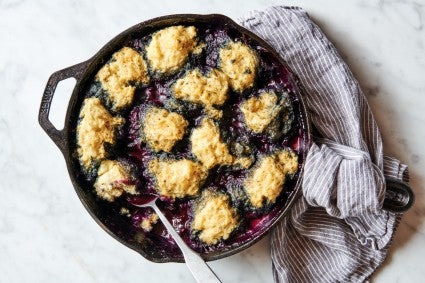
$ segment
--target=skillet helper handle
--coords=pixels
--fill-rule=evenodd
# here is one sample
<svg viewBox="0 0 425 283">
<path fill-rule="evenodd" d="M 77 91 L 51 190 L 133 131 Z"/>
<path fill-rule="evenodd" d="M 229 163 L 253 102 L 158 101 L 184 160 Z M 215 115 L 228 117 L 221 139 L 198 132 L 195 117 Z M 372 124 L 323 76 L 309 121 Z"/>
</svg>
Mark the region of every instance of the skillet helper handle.
<svg viewBox="0 0 425 283">
<path fill-rule="evenodd" d="M 383 209 L 391 212 L 398 213 L 404 212 L 408 210 L 413 204 L 414 200 L 414 195 L 412 190 L 408 184 L 404 182 L 394 178 L 386 178 L 386 192 L 385 199 L 383 205 Z"/>
<path fill-rule="evenodd" d="M 51 75 L 48 81 L 43 94 L 39 112 L 38 120 L 40 125 L 51 139 L 53 140 L 60 150 L 64 153 L 67 149 L 65 134 L 64 129 L 60 130 L 56 129 L 49 119 L 49 114 L 51 105 L 56 88 L 59 82 L 66 79 L 73 77 L 78 81 L 80 80 L 81 76 L 86 68 L 90 61 L 90 60 L 77 64 L 56 72 Z"/>
<path fill-rule="evenodd" d="M 160 210 L 155 203 L 151 205 L 155 211 L 169 233 L 170 233 L 182 252 L 187 266 L 195 279 L 199 283 L 222 283 L 219 279 L 203 259 L 200 255 L 191 249 L 183 240 L 180 236 L 174 229 L 172 225 L 165 216 Z"/>
</svg>

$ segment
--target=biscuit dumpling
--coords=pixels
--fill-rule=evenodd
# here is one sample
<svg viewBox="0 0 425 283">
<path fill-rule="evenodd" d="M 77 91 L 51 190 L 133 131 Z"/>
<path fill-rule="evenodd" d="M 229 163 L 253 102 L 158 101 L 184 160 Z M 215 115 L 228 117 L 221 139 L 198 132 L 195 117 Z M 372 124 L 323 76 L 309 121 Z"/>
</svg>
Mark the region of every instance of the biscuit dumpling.
<svg viewBox="0 0 425 283">
<path fill-rule="evenodd" d="M 201 241 L 207 244 L 215 244 L 219 241 L 228 239 L 231 233 L 237 228 L 239 224 L 237 212 L 231 205 L 229 198 L 226 194 L 213 192 L 209 188 L 203 192 L 201 197 L 195 206 L 192 227 L 193 232 L 199 232 L 198 236 Z"/>
<path fill-rule="evenodd" d="M 221 140 L 220 133 L 218 128 L 211 119 L 206 118 L 202 120 L 202 121 L 200 126 L 194 129 L 190 137 L 192 152 L 196 157 L 205 167 L 209 169 L 215 166 L 220 165 L 232 165 L 234 161 L 234 157 L 230 153 L 227 145 Z"/>
<path fill-rule="evenodd" d="M 197 195 L 203 182 L 207 176 L 207 171 L 201 164 L 187 159 L 175 160 L 162 160 L 154 159 L 149 162 L 148 167 L 156 182 L 156 187 L 160 195 L 171 198 L 180 198 Z"/>
<path fill-rule="evenodd" d="M 292 175 L 296 173 L 298 169 L 298 157 L 294 152 L 287 150 L 282 150 L 272 155 L 266 156 L 259 160 L 250 174 L 243 183 L 243 187 L 246 192 L 253 207 L 260 208 L 265 204 L 273 204 L 282 191 L 287 175 Z"/>
<path fill-rule="evenodd" d="M 223 105 L 227 98 L 228 88 L 227 76 L 217 69 L 213 69 L 205 76 L 197 69 L 196 69 L 189 72 L 183 77 L 177 80 L 173 87 L 173 94 L 176 98 L 195 103 L 208 107 Z"/>
<path fill-rule="evenodd" d="M 230 85 L 233 90 L 238 92 L 242 92 L 247 89 L 252 87 L 254 84 L 256 76 L 258 64 L 258 58 L 256 54 L 252 49 L 245 45 L 240 42 L 234 42 L 232 41 L 226 46 L 222 48 L 219 52 L 219 66 L 222 71 L 228 76 Z"/>
<path fill-rule="evenodd" d="M 250 130 L 256 133 L 264 133 L 268 135 L 273 139 L 277 139 L 289 132 L 292 127 L 294 117 L 294 113 L 292 104 L 287 93 L 283 92 L 276 93 L 273 91 L 261 93 L 257 96 L 252 97 L 248 99 L 241 104 L 240 109 L 243 114 L 245 123 Z"/>
<path fill-rule="evenodd" d="M 195 27 L 191 26 L 186 27 L 184 26 L 172 26 L 158 31 L 154 33 L 150 42 L 146 48 L 146 55 L 150 68 L 154 71 L 162 73 L 173 73 L 183 66 L 186 62 L 189 56 L 189 54 L 193 52 L 197 46 L 197 31 Z"/>
<path fill-rule="evenodd" d="M 279 108 L 277 106 L 278 97 L 273 92 L 267 93 L 267 92 L 259 95 L 259 97 L 253 97 L 249 99 L 242 103 L 241 107 L 241 112 L 243 113 L 245 122 L 248 127 L 254 132 L 259 133 L 263 132 L 276 116 L 279 112 Z"/>
<path fill-rule="evenodd" d="M 111 62 L 103 66 L 98 72 L 96 76 L 97 80 L 99 80 L 103 88 L 107 91 L 109 100 L 110 100 L 114 109 L 119 110 L 128 106 L 133 102 L 135 90 L 135 83 L 149 83 L 149 77 L 147 71 L 147 64 L 139 52 L 129 47 L 125 47 L 113 54 Z"/>
<path fill-rule="evenodd" d="M 161 108 L 153 107 L 148 110 L 144 120 L 142 131 L 147 143 L 153 150 L 158 151 L 162 150 L 166 152 L 170 152 L 176 142 L 182 139 L 185 133 L 188 123 L 183 116 L 179 114 L 174 112 L 170 112 Z"/>
<path fill-rule="evenodd" d="M 83 106 L 79 115 L 80 120 L 77 127 L 77 143 L 78 147 L 77 151 L 80 162 L 86 170 L 91 169 L 93 162 L 99 162 L 104 159 L 106 156 L 105 144 L 114 144 L 116 139 L 115 134 L 116 128 L 124 123 L 124 119 L 122 118 L 112 116 L 105 108 L 98 98 L 86 98 L 84 101 Z"/>
<path fill-rule="evenodd" d="M 103 160 L 100 165 L 98 171 L 98 175 L 94 185 L 95 190 L 98 196 L 106 200 L 111 202 L 122 195 L 125 192 L 132 194 L 136 194 L 136 187 L 133 181 L 128 168 L 120 162 L 112 160 Z"/>
</svg>

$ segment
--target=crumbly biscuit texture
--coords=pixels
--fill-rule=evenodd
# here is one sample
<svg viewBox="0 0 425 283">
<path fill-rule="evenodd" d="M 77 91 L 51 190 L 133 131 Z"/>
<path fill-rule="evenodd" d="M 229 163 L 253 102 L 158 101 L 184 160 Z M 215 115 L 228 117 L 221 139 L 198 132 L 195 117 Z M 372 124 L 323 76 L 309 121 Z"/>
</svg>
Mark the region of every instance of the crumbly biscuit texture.
<svg viewBox="0 0 425 283">
<path fill-rule="evenodd" d="M 234 164 L 237 165 L 238 165 L 243 168 L 246 169 L 252 166 L 253 158 L 249 157 L 239 157 L 235 159 Z"/>
<path fill-rule="evenodd" d="M 153 213 L 147 216 L 148 217 L 143 218 L 140 224 L 140 226 L 145 232 L 149 232 L 153 229 L 153 225 L 157 223 L 159 219 L 158 215 L 155 213 Z"/>
<path fill-rule="evenodd" d="M 238 217 L 236 211 L 232 208 L 228 195 L 213 192 L 208 189 L 203 192 L 203 193 L 199 202 L 194 211 L 194 218 L 192 224 L 192 228 L 195 232 L 199 232 L 199 239 L 206 244 L 215 244 L 220 240 L 226 240 L 238 225 Z"/>
<path fill-rule="evenodd" d="M 208 75 L 204 76 L 198 69 L 196 69 L 189 72 L 182 78 L 176 81 L 173 87 L 173 93 L 176 98 L 211 107 L 215 105 L 219 106 L 226 102 L 229 85 L 228 87 L 227 77 L 220 71 L 216 69 L 211 70 Z"/>
<path fill-rule="evenodd" d="M 111 160 L 102 161 L 98 170 L 98 175 L 94 185 L 95 190 L 98 196 L 106 200 L 111 202 L 122 195 L 125 192 L 132 194 L 136 194 L 136 187 L 131 180 L 131 177 L 128 170 L 124 165 L 117 161 Z"/>
<path fill-rule="evenodd" d="M 222 118 L 223 116 L 223 111 L 218 109 L 214 107 L 210 107 L 208 106 L 206 107 L 205 108 L 205 114 L 210 118 L 215 119 L 213 120 L 218 120 Z"/>
<path fill-rule="evenodd" d="M 184 27 L 186 26 L 172 26 L 154 33 L 150 42 L 146 49 L 146 54 L 148 61 L 150 67 L 155 71 L 163 73 L 173 73 L 183 66 L 186 62 L 190 53 L 194 51 L 200 51 L 196 48 L 198 43 L 196 38 L 197 34 L 196 28 L 192 26 Z"/>
<path fill-rule="evenodd" d="M 162 161 L 157 159 L 154 159 L 149 162 L 149 170 L 153 175 L 156 181 L 157 189 L 161 196 L 172 198 L 181 198 L 189 196 L 194 196 L 198 194 L 201 186 L 207 175 L 207 171 L 201 164 L 187 159 Z"/>
<path fill-rule="evenodd" d="M 283 169 L 285 173 L 291 175 L 295 174 L 298 170 L 298 164 L 299 166 L 298 160 L 298 156 L 295 152 L 288 150 L 282 150 L 277 153 L 277 159 L 280 164 L 283 164 Z"/>
<path fill-rule="evenodd" d="M 166 152 L 170 152 L 176 142 L 182 139 L 185 133 L 188 123 L 180 114 L 174 112 L 170 112 L 161 108 L 153 107 L 148 110 L 144 121 L 142 130 L 147 143 L 153 150 L 158 151 L 162 150 Z"/>
<path fill-rule="evenodd" d="M 248 176 L 243 185 L 244 188 L 253 207 L 258 208 L 262 207 L 265 204 L 274 204 L 281 192 L 287 175 L 296 173 L 298 169 L 298 156 L 293 152 L 286 149 L 272 155 L 266 156 L 259 160 L 259 164 L 255 167 L 250 176 Z"/>
<path fill-rule="evenodd" d="M 132 103 L 134 98 L 135 88 L 132 83 L 149 83 L 149 77 L 147 71 L 147 65 L 140 53 L 133 49 L 128 47 L 125 47 L 113 54 L 113 60 L 109 63 L 103 66 L 96 75 L 97 79 L 101 82 L 102 86 L 107 92 L 114 109 L 119 110 L 128 106 Z"/>
<path fill-rule="evenodd" d="M 124 123 L 124 119 L 122 118 L 112 116 L 104 107 L 98 98 L 87 98 L 85 100 L 79 116 L 81 119 L 77 127 L 77 140 L 78 148 L 77 150 L 80 162 L 86 170 L 92 168 L 92 162 L 98 162 L 104 159 L 106 156 L 105 144 L 115 144 L 115 132 L 116 128 Z"/>
<path fill-rule="evenodd" d="M 275 93 L 271 92 L 266 92 L 261 94 L 257 97 L 252 97 L 242 103 L 241 108 L 241 112 L 243 113 L 245 122 L 248 127 L 254 132 L 259 133 L 263 132 L 266 128 L 273 120 L 279 112 L 279 108 L 277 107 L 277 103 L 278 99 Z"/>
<path fill-rule="evenodd" d="M 190 138 L 192 150 L 193 153 L 196 157 L 203 165 L 209 169 L 216 166 L 221 165 L 231 165 L 234 161 L 234 157 L 231 155 L 227 146 L 224 142 L 221 141 L 220 133 L 218 128 L 211 119 L 204 118 L 200 126 L 194 129 Z"/>
<path fill-rule="evenodd" d="M 219 53 L 219 65 L 222 71 L 228 76 L 230 85 L 232 89 L 238 92 L 241 92 L 253 86 L 256 76 L 258 64 L 258 60 L 257 56 L 254 51 L 247 46 L 239 42 L 230 42 L 229 44 L 221 49 Z"/>
</svg>

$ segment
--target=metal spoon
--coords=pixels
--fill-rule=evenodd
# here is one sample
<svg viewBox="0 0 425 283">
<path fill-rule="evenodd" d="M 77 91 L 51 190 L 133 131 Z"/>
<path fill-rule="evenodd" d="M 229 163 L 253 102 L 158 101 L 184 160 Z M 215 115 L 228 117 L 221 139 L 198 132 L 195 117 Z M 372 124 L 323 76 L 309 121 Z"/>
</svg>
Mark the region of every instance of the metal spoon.
<svg viewBox="0 0 425 283">
<path fill-rule="evenodd" d="M 183 254 L 185 262 L 193 276 L 198 283 L 222 283 L 219 279 L 202 258 L 199 254 L 192 250 L 183 240 L 180 236 L 174 229 L 172 225 L 158 207 L 156 203 L 158 196 L 151 196 L 154 198 L 143 204 L 135 203 L 130 203 L 133 205 L 139 207 L 152 207 L 166 228 L 168 232 L 173 238 L 179 247 Z"/>
</svg>

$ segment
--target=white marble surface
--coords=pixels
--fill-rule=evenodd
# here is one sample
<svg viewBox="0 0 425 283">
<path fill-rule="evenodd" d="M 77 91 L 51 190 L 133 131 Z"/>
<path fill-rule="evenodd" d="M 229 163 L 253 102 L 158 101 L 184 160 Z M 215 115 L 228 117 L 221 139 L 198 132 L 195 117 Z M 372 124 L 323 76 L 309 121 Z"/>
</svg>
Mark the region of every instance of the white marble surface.
<svg viewBox="0 0 425 283">
<path fill-rule="evenodd" d="M 148 0 L 140 1 L 85 1 L 80 0 L 52 1 L 0 0 L 0 180 L 0 282 L 194 282 L 184 264 L 153 264 L 120 244 L 100 229 L 86 212 L 74 192 L 61 154 L 36 122 L 42 92 L 49 76 L 52 72 L 87 59 L 119 32 L 139 22 L 160 15 L 186 12 L 195 13 L 221 13 L 235 18 L 252 9 L 261 9 L 274 4 L 297 5 L 305 8 L 339 49 L 363 87 L 382 132 L 386 152 L 410 165 L 411 183 L 416 194 L 416 204 L 404 217 L 397 232 L 387 260 L 373 278 L 373 282 L 423 282 L 425 277 L 424 261 L 425 249 L 425 199 L 424 192 L 425 170 L 425 114 L 425 1 L 362 0 L 352 1 L 323 0 L 299 1 L 229 1 L 214 0 L 202 1 L 189 0 L 171 1 Z M 210 264 L 224 282 L 273 282 L 269 254 L 269 241 L 267 237 L 251 248 L 237 255 Z M 51 118 L 55 121 L 63 120 L 68 94 L 64 91 L 58 93 Z"/>
</svg>

